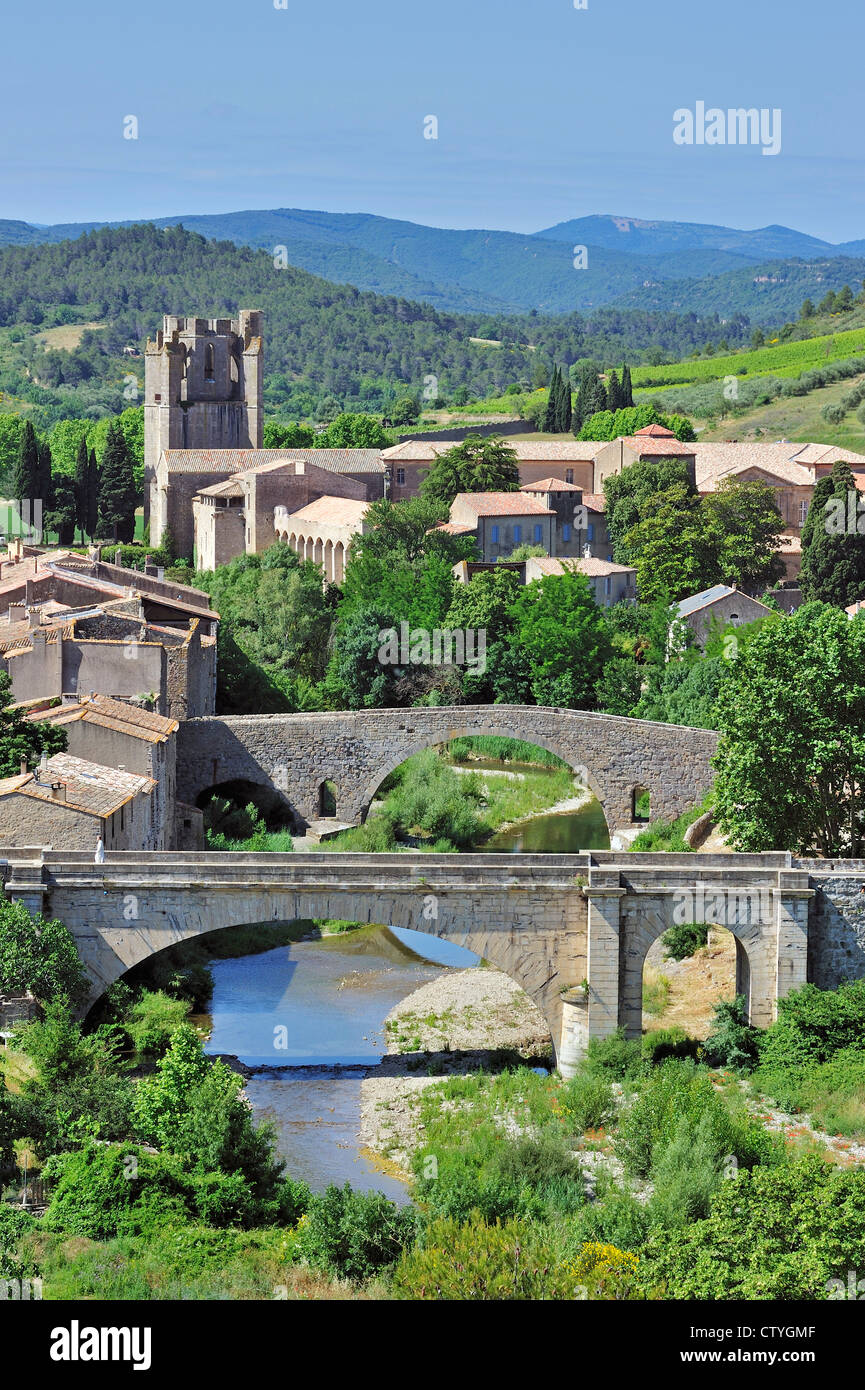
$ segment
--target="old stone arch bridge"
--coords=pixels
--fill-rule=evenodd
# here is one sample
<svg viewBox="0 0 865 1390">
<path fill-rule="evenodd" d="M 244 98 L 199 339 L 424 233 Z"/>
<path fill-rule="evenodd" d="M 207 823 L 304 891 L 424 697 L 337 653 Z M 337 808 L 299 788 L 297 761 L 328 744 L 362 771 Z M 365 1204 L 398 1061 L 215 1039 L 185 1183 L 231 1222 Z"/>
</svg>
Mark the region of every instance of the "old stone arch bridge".
<svg viewBox="0 0 865 1390">
<path fill-rule="evenodd" d="M 763 1027 L 773 1021 L 777 1000 L 809 979 L 824 988 L 865 974 L 865 861 L 798 861 L 785 854 L 630 854 L 593 852 L 576 855 L 287 854 L 271 855 L 113 852 L 99 865 L 83 854 L 0 848 L 0 871 L 6 896 L 64 921 L 72 932 L 92 982 L 93 999 L 128 969 L 173 944 L 228 926 L 300 918 L 345 918 L 425 931 L 468 947 L 508 974 L 529 993 L 547 1020 L 560 1066 L 568 1074 L 591 1036 L 605 1037 L 621 1024 L 630 1036 L 640 1035 L 643 963 L 650 944 L 677 920 L 709 921 L 728 927 L 737 939 L 737 989 L 746 995 L 751 1021 Z"/>
<path fill-rule="evenodd" d="M 383 779 L 413 753 L 453 738 L 469 735 L 495 735 L 524 740 L 556 753 L 583 777 L 603 807 L 611 834 L 634 825 L 634 794 L 649 791 L 652 818 L 672 819 L 699 802 L 714 780 L 710 762 L 718 746 L 715 732 L 574 710 L 500 705 L 485 705 L 260 716 L 215 717 L 193 720 L 180 725 L 176 787 L 180 799 L 192 804 L 212 788 L 237 781 L 257 784 L 282 796 L 301 826 L 321 817 L 326 783 L 335 791 L 335 817 L 343 823 L 360 823 Z"/>
</svg>

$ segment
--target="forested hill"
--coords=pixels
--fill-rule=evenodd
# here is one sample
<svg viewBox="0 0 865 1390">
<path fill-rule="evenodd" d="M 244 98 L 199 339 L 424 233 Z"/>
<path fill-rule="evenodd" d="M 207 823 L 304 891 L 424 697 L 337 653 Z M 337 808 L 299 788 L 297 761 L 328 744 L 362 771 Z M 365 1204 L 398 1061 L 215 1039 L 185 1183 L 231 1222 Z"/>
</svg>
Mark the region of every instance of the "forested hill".
<svg viewBox="0 0 865 1390">
<path fill-rule="evenodd" d="M 336 285 L 292 267 L 277 269 L 268 252 L 210 240 L 177 226 L 162 230 L 148 224 L 129 228 L 96 230 L 70 242 L 10 247 L 0 251 L 0 392 L 41 407 L 44 420 L 123 409 L 123 375 L 132 372 L 143 378 L 143 362 L 121 355 L 124 345 L 142 346 L 160 324 L 163 312 L 227 317 L 241 307 L 260 307 L 265 313 L 267 405 L 310 416 L 327 393 L 349 408 L 381 409 L 405 390 L 420 391 L 429 377 L 436 377 L 440 394 L 449 395 L 460 385 L 483 396 L 514 382 L 532 385 L 547 364 L 591 356 L 607 362 L 671 359 L 722 336 L 735 347 L 749 336 L 745 315 L 723 323 L 716 317 L 605 309 L 587 319 L 578 314 L 552 317 L 445 314 L 426 304 Z M 54 328 L 65 325 L 95 325 L 60 346 Z"/>
<path fill-rule="evenodd" d="M 380 294 L 422 301 L 445 313 L 542 314 L 595 313 L 601 307 L 675 308 L 679 312 L 705 313 L 714 278 L 733 275 L 733 285 L 720 284 L 709 312 L 743 311 L 764 326 L 790 316 L 807 295 L 819 300 L 827 289 L 840 290 L 848 273 L 841 260 L 865 254 L 862 241 L 836 245 L 786 227 L 773 226 L 747 231 L 724 227 L 608 216 L 581 217 L 532 235 L 503 230 L 440 228 L 367 213 L 338 213 L 277 207 L 151 219 L 156 228 L 182 225 L 204 237 L 273 252 L 283 246 L 289 264 L 331 281 Z M 0 245 L 57 243 L 108 227 L 130 228 L 134 222 L 59 224 L 44 227 L 0 219 Z M 587 247 L 587 259 L 577 272 L 573 256 L 578 245 Z M 785 263 L 798 257 L 785 292 Z M 766 279 L 780 287 L 770 296 L 765 291 Z"/>
</svg>

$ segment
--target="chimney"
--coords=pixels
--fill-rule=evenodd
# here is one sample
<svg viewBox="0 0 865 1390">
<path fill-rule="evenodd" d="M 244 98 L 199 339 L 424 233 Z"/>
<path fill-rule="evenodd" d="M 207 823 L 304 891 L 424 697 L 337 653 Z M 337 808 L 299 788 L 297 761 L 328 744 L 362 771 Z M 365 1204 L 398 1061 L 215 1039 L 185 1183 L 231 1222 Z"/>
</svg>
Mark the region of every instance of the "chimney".
<svg viewBox="0 0 865 1390">
<path fill-rule="evenodd" d="M 21 622 L 25 620 L 27 613 L 26 605 L 22 602 L 17 602 L 9 605 L 7 616 L 9 624 Z"/>
<path fill-rule="evenodd" d="M 31 630 L 40 627 L 41 623 L 41 609 L 36 606 L 32 606 L 27 611 L 27 619 Z"/>
<path fill-rule="evenodd" d="M 20 775 L 24 776 L 29 772 L 27 760 L 26 758 L 22 758 L 20 764 Z"/>
<path fill-rule="evenodd" d="M 65 803 L 67 799 L 67 785 L 63 782 L 53 783 L 51 789 L 52 795 L 52 799 Z"/>
<path fill-rule="evenodd" d="M 27 579 L 25 582 L 25 593 L 24 602 L 26 607 L 28 608 L 33 605 L 35 598 L 35 587 L 32 579 Z"/>
<path fill-rule="evenodd" d="M 116 566 L 122 568 L 123 566 L 123 561 L 122 550 L 119 546 L 115 552 L 114 562 Z"/>
</svg>

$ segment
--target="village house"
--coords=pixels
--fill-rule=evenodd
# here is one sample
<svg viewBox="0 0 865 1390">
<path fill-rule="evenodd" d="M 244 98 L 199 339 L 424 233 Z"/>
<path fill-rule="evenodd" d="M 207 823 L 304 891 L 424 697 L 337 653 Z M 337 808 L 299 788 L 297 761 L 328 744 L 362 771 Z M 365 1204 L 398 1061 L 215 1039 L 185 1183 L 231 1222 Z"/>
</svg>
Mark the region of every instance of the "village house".
<svg viewBox="0 0 865 1390">
<path fill-rule="evenodd" d="M 153 816 L 152 797 L 157 785 L 152 778 L 102 765 L 63 752 L 43 759 L 35 772 L 23 768 L 20 774 L 0 780 L 0 844 L 34 846 L 93 853 L 100 838 L 106 850 L 151 850 L 159 848 L 159 831 Z"/>
<path fill-rule="evenodd" d="M 486 561 L 508 558 L 515 549 L 524 544 L 542 546 L 548 554 L 552 553 L 555 543 L 556 512 L 530 494 L 515 492 L 459 493 L 452 502 L 446 529 L 452 534 L 474 534 L 481 557 Z"/>
<path fill-rule="evenodd" d="M 734 586 L 718 584 L 706 590 L 686 598 L 676 604 L 676 617 L 693 632 L 699 646 L 703 648 L 713 629 L 720 630 L 728 626 L 742 626 L 772 612 L 766 605 Z"/>
<path fill-rule="evenodd" d="M 595 494 L 585 493 L 577 485 L 552 477 L 535 482 L 522 484 L 520 491 L 537 498 L 556 515 L 553 555 L 583 556 L 587 551 L 609 561 L 612 557 L 604 510 L 604 498 Z"/>
<path fill-rule="evenodd" d="M 586 576 L 597 606 L 606 609 L 620 602 L 636 602 L 636 569 L 591 556 L 578 558 L 530 557 L 525 560 L 525 584 L 551 576 L 556 576 L 571 570 Z"/>
<path fill-rule="evenodd" d="M 27 721 L 64 729 L 67 741 L 67 752 L 75 757 L 149 778 L 156 784 L 149 800 L 157 849 L 203 847 L 203 820 L 201 811 L 176 801 L 176 736 L 179 722 L 141 707 L 94 693 L 57 704 L 46 700 L 32 702 L 26 715 Z"/>
</svg>

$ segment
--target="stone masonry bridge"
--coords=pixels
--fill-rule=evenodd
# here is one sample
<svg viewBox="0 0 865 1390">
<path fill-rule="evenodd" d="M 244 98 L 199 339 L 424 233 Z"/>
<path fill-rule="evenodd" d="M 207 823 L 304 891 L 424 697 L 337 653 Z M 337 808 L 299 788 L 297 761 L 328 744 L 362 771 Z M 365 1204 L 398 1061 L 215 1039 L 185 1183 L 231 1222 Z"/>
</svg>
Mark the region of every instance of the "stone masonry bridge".
<svg viewBox="0 0 865 1390">
<path fill-rule="evenodd" d="M 621 1024 L 631 1037 L 641 1031 L 643 966 L 650 944 L 676 921 L 714 922 L 729 928 L 737 942 L 737 990 L 746 995 L 751 1021 L 765 1027 L 775 1016 L 777 999 L 810 979 L 825 989 L 865 974 L 865 861 L 798 861 L 785 854 L 632 854 L 591 852 L 575 855 L 286 854 L 282 855 L 112 852 L 99 865 L 86 855 L 24 848 L 0 849 L 0 871 L 6 896 L 68 924 L 92 981 L 93 1000 L 130 968 L 174 944 L 229 926 L 304 918 L 342 918 L 425 931 L 471 949 L 508 974 L 528 992 L 547 1020 L 560 1066 L 569 1074 L 590 1036 L 606 1036 Z"/>
<path fill-rule="evenodd" d="M 193 804 L 215 787 L 236 782 L 251 783 L 279 794 L 300 826 L 321 818 L 326 784 L 332 784 L 339 822 L 360 823 L 384 778 L 412 754 L 459 736 L 495 735 L 527 741 L 557 754 L 583 778 L 602 805 L 611 834 L 633 826 L 635 794 L 649 791 L 652 817 L 671 820 L 699 802 L 713 782 L 711 764 L 719 735 L 710 731 L 567 709 L 497 705 L 405 708 L 327 713 L 203 718 L 182 723 L 178 737 L 177 791 L 180 799 Z"/>
</svg>

